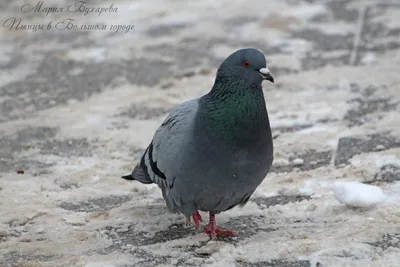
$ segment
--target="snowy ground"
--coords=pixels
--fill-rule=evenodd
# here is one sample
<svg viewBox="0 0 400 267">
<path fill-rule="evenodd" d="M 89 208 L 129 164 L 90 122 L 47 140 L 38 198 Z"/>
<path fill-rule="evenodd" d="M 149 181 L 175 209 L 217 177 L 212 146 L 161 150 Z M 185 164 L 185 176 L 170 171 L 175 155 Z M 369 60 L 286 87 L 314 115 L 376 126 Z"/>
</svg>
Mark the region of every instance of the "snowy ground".
<svg viewBox="0 0 400 267">
<path fill-rule="evenodd" d="M 118 13 L 102 14 L 23 12 L 19 9 L 25 4 L 36 5 L 36 0 L 14 1 L 2 0 L 0 4 L 0 69 L 0 266 L 88 266 L 277 266 L 281 267 L 332 266 L 400 266 L 400 19 L 400 1 L 325 1 L 287 0 L 283 1 L 205 0 L 138 1 L 134 0 L 90 1 L 92 7 L 118 7 Z M 220 226 L 240 231 L 237 238 L 208 242 L 208 237 L 185 225 L 183 216 L 168 214 L 157 187 L 121 180 L 119 176 L 130 172 L 159 124 L 174 105 L 207 92 L 213 83 L 216 68 L 222 59 L 239 47 L 257 47 L 265 52 L 276 84 L 265 83 L 265 97 L 276 139 L 274 168 L 243 209 L 235 209 L 216 217 Z M 381 187 L 387 198 L 385 202 L 369 209 L 349 208 L 335 200 L 331 186 L 334 182 L 356 181 Z M 54 29 L 55 24 L 70 17 L 76 25 L 97 23 L 135 25 L 129 32 L 61 30 Z M 47 24 L 52 21 L 53 28 L 34 31 L 11 29 L 2 23 L 13 17 L 22 19 L 22 24 Z M 67 7 L 76 2 L 69 0 L 47 0 L 42 7 Z"/>
</svg>

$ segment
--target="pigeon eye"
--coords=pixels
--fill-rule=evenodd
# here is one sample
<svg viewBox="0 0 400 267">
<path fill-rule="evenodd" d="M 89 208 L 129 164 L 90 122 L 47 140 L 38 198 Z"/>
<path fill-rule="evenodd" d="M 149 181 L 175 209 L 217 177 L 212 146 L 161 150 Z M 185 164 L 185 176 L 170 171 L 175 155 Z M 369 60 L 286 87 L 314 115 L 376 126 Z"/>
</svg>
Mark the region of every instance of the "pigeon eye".
<svg viewBox="0 0 400 267">
<path fill-rule="evenodd" d="M 249 68 L 250 66 L 250 64 L 246 61 L 244 61 L 243 64 L 244 67 Z"/>
</svg>

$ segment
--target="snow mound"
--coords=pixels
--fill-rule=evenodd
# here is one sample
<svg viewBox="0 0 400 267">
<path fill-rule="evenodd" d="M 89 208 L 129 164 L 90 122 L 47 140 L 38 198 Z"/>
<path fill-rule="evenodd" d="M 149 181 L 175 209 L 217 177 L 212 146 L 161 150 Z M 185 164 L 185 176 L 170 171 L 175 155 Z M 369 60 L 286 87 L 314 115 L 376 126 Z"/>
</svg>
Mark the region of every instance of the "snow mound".
<svg viewBox="0 0 400 267">
<path fill-rule="evenodd" d="M 352 207 L 369 207 L 374 206 L 383 202 L 387 198 L 381 188 L 356 182 L 338 182 L 333 184 L 332 188 L 335 196 L 338 201 Z"/>
</svg>

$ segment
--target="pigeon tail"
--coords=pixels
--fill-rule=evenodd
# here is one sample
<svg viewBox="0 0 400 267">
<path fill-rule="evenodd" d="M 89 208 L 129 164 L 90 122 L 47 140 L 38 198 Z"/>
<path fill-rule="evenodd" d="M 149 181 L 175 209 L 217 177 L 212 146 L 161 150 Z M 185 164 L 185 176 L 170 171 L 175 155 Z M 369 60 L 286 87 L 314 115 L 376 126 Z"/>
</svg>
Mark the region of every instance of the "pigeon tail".
<svg viewBox="0 0 400 267">
<path fill-rule="evenodd" d="M 134 180 L 133 176 L 130 174 L 129 175 L 121 176 L 121 178 L 128 180 Z"/>
<path fill-rule="evenodd" d="M 130 180 L 136 180 L 144 184 L 150 184 L 154 183 L 149 176 L 147 172 L 147 168 L 145 167 L 143 168 L 139 165 L 137 165 L 134 169 L 132 173 L 133 174 L 122 176 L 123 179 Z"/>
</svg>

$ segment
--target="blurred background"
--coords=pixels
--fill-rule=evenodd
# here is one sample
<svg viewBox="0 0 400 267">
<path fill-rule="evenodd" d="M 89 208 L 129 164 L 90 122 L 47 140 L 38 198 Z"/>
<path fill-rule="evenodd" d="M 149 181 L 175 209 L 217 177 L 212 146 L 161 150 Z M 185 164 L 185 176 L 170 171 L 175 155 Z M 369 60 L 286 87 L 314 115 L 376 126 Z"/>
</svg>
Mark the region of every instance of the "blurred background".
<svg viewBox="0 0 400 267">
<path fill-rule="evenodd" d="M 398 129 L 400 121 L 400 2 L 396 0 L 363 0 L 197 1 L 116 0 L 112 1 L 36 0 L 12 1 L 2 0 L 0 7 L 0 266 L 141 266 L 266 266 L 311 266 L 319 261 L 326 266 L 343 266 L 349 262 L 367 261 L 376 266 L 397 266 L 399 261 L 400 209 L 400 135 Z M 268 66 L 275 78 L 275 84 L 264 83 L 264 92 L 275 139 L 275 159 L 272 171 L 244 209 L 236 209 L 221 216 L 221 226 L 240 230 L 241 234 L 237 239 L 209 245 L 204 236 L 182 226 L 182 216 L 168 214 L 157 187 L 122 181 L 119 176 L 131 171 L 156 129 L 174 105 L 208 92 L 213 84 L 217 67 L 232 52 L 243 47 L 253 47 L 265 52 Z M 335 180 L 353 180 L 382 186 L 389 199 L 389 204 L 365 213 L 341 209 L 332 197 L 330 186 Z"/>
</svg>

